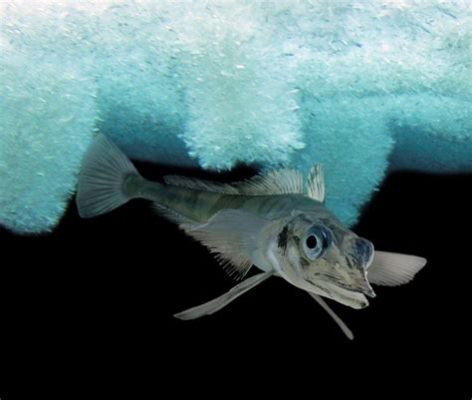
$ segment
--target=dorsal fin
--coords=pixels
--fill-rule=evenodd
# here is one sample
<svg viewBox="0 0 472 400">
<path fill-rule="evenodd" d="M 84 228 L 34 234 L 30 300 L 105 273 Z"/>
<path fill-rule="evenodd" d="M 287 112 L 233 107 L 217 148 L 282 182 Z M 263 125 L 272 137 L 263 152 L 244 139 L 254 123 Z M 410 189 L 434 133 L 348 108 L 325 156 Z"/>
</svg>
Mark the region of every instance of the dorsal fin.
<svg viewBox="0 0 472 400">
<path fill-rule="evenodd" d="M 285 194 L 305 194 L 304 178 L 299 171 L 292 169 L 278 169 L 280 170 L 271 171 L 264 175 L 261 174 L 245 181 L 234 184 L 240 194 L 251 195 L 262 195 Z"/>
<path fill-rule="evenodd" d="M 303 194 L 323 203 L 325 195 L 323 173 L 322 169 L 320 165 L 316 165 L 311 168 L 307 181 L 298 170 L 286 168 L 268 172 L 267 174 L 259 174 L 254 177 L 247 180 L 230 184 L 224 183 L 217 183 L 200 179 L 169 175 L 163 178 L 166 184 L 197 190 L 201 190 L 227 194 L 251 195 L 255 196 L 262 195 L 287 194 Z"/>
<path fill-rule="evenodd" d="M 311 167 L 307 182 L 307 194 L 309 197 L 322 203 L 325 201 L 325 188 L 323 168 L 320 164 L 316 164 Z"/>
</svg>

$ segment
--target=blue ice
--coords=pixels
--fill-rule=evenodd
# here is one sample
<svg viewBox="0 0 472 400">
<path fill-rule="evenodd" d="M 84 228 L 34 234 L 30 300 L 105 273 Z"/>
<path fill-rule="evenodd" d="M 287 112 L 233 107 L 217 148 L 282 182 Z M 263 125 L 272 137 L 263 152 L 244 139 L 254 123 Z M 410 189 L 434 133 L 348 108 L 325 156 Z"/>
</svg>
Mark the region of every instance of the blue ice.
<svg viewBox="0 0 472 400">
<path fill-rule="evenodd" d="M 107 134 L 135 159 L 222 171 L 244 162 L 265 169 L 288 165 L 306 172 L 313 163 L 323 163 L 327 182 L 327 204 L 347 225 L 357 222 L 360 210 L 389 171 L 401 169 L 435 172 L 470 172 L 472 168 L 472 11 L 469 0 L 417 0 L 271 1 L 216 0 L 203 2 L 147 1 L 37 1 L 17 0 L 0 2 L 0 223 L 18 234 L 51 231 L 62 216 L 74 192 L 82 157 L 97 131 Z"/>
</svg>

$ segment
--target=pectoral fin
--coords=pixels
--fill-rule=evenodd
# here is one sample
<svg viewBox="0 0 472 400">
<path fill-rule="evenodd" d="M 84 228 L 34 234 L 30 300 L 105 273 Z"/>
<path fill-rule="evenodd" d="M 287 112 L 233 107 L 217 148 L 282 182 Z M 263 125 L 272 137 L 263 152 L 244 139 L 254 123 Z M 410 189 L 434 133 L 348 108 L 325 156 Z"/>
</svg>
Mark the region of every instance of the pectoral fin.
<svg viewBox="0 0 472 400">
<path fill-rule="evenodd" d="M 235 286 L 226 293 L 206 303 L 186 310 L 176 314 L 173 316 L 182 320 L 189 320 L 198 318 L 206 315 L 210 315 L 223 308 L 237 298 L 270 277 L 273 274 L 269 272 L 265 272 L 251 277 L 247 279 Z"/>
<path fill-rule="evenodd" d="M 397 286 L 405 284 L 412 280 L 417 272 L 423 268 L 427 261 L 425 258 L 409 255 L 379 251 L 375 251 L 373 260 L 367 271 L 367 276 L 370 283 L 386 286 Z"/>
<path fill-rule="evenodd" d="M 259 233 L 268 221 L 264 219 L 245 211 L 234 209 L 224 209 L 215 214 L 207 223 L 198 225 L 190 224 L 182 224 L 181 226 L 187 233 L 207 246 L 213 253 L 217 253 L 216 257 L 228 273 L 238 279 L 244 277 L 253 264 L 250 258 L 250 256 L 256 247 Z"/>
</svg>

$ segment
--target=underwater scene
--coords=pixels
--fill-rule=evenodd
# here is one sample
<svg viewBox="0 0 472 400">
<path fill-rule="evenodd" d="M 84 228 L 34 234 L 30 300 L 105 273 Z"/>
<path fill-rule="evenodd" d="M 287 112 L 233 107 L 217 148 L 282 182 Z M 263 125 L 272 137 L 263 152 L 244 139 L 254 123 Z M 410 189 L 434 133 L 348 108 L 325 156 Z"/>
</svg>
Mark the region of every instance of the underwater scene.
<svg viewBox="0 0 472 400">
<path fill-rule="evenodd" d="M 286 0 L 274 1 L 220 0 L 203 1 L 137 0 L 5 0 L 0 3 L 0 245 L 4 256 L 0 268 L 0 399 L 47 397 L 154 398 L 180 396 L 250 394 L 317 398 L 439 396 L 450 399 L 472 399 L 471 256 L 472 190 L 472 3 L 465 0 Z"/>
</svg>

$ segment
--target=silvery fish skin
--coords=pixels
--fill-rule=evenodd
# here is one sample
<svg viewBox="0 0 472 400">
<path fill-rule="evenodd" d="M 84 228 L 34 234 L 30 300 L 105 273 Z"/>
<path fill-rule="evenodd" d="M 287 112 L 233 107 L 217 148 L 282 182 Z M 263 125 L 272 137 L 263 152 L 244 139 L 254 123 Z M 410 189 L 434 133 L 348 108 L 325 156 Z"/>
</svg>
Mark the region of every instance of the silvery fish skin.
<svg viewBox="0 0 472 400">
<path fill-rule="evenodd" d="M 306 178 L 296 171 L 285 169 L 258 176 L 247 181 L 231 184 L 218 184 L 200 180 L 171 176 L 163 178 L 165 183 L 151 182 L 142 177 L 122 152 L 103 135 L 99 135 L 85 156 L 79 181 L 76 200 L 80 216 L 88 218 L 110 211 L 134 198 L 142 198 L 152 201 L 160 214 L 175 222 L 187 233 L 208 247 L 231 275 L 240 278 L 244 277 L 253 264 L 264 272 L 247 279 L 219 298 L 176 315 L 182 319 L 191 319 L 211 314 L 272 275 L 278 276 L 313 296 L 328 312 L 332 313 L 319 295 L 357 309 L 367 307 L 366 295 L 374 298 L 374 292 L 369 282 L 392 286 L 408 282 L 427 261 L 420 257 L 374 251 L 372 243 L 346 228 L 324 205 L 324 182 L 321 167 L 316 164 Z M 341 322 L 337 321 L 350 338 L 350 332 Z"/>
<path fill-rule="evenodd" d="M 251 265 L 255 265 L 264 271 L 276 273 L 297 287 L 332 299 L 354 308 L 362 308 L 367 306 L 368 302 L 363 293 L 373 297 L 374 293 L 367 279 L 367 269 L 372 260 L 374 252 L 373 245 L 368 241 L 359 237 L 347 229 L 318 201 L 299 194 L 249 195 L 239 195 L 209 192 L 172 186 L 165 186 L 145 181 L 138 177 L 130 176 L 128 180 L 129 187 L 128 192 L 137 197 L 148 199 L 168 208 L 189 220 L 182 225 L 188 233 L 198 238 L 200 232 L 218 213 L 218 221 L 227 218 L 227 228 L 233 236 L 238 228 L 232 222 L 235 218 L 224 210 L 239 210 L 236 220 L 241 223 L 247 219 L 253 219 L 258 222 L 253 232 L 243 232 L 254 237 L 254 243 L 247 246 L 242 255 L 252 261 L 241 266 L 233 257 L 227 257 L 238 275 L 244 275 Z M 312 250 L 306 246 L 306 242 L 313 238 L 317 242 Z M 229 234 L 222 229 L 218 233 L 218 240 Z M 228 243 L 235 242 L 233 237 L 228 239 Z M 210 237 L 208 245 L 212 246 Z"/>
</svg>

